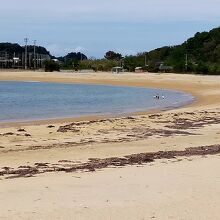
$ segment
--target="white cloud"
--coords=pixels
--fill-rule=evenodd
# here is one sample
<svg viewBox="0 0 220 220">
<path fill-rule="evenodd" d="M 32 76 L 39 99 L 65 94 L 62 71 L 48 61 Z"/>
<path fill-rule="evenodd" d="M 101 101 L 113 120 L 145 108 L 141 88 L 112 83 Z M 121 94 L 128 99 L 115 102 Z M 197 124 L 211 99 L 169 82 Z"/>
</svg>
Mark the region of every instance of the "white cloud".
<svg viewBox="0 0 220 220">
<path fill-rule="evenodd" d="M 86 51 L 84 47 L 80 46 L 78 46 L 72 51 L 77 52 L 82 52 Z"/>
<path fill-rule="evenodd" d="M 46 47 L 51 53 L 52 54 L 56 56 L 61 56 L 62 54 L 62 56 L 67 54 L 71 52 L 79 52 L 86 53 L 87 50 L 83 47 L 81 46 L 77 46 L 74 48 L 69 47 L 71 46 L 65 46 L 61 43 L 59 44 L 52 44 L 46 45 Z"/>
</svg>

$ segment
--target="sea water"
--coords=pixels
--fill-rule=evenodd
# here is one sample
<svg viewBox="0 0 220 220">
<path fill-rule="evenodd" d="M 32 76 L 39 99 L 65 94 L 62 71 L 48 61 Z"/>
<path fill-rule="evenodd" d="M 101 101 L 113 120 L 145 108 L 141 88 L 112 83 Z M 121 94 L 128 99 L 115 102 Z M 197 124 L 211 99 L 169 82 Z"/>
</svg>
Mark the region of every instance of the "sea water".
<svg viewBox="0 0 220 220">
<path fill-rule="evenodd" d="M 189 94 L 177 91 L 157 89 L 130 87 L 98 85 L 74 84 L 46 83 L 40 82 L 28 82 L 2 81 L 0 84 L 0 122 L 22 121 L 59 118 L 95 115 L 119 115 L 130 112 L 172 108 L 178 107 L 189 103 L 193 101 L 193 96 Z M 159 99 L 154 97 L 159 95 Z"/>
</svg>

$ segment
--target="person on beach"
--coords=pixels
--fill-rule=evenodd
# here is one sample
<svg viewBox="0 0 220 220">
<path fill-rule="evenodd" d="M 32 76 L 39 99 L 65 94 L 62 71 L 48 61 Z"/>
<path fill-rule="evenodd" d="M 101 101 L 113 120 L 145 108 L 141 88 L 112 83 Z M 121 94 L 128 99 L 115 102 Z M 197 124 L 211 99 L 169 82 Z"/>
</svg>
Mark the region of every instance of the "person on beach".
<svg viewBox="0 0 220 220">
<path fill-rule="evenodd" d="M 153 97 L 156 99 L 160 99 L 160 98 L 159 94 L 158 94 Z M 165 96 L 163 95 L 160 97 L 163 99 L 165 99 Z"/>
<path fill-rule="evenodd" d="M 160 99 L 160 98 L 159 94 L 158 94 L 153 97 L 156 99 Z"/>
</svg>

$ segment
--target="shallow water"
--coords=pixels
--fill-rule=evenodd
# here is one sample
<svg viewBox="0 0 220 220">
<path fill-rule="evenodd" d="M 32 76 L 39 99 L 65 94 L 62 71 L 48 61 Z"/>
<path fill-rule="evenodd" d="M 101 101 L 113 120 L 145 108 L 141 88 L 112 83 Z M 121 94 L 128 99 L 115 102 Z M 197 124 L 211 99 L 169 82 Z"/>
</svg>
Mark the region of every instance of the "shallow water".
<svg viewBox="0 0 220 220">
<path fill-rule="evenodd" d="M 88 115 L 105 115 L 120 114 L 137 111 L 142 111 L 156 109 L 162 109 L 178 107 L 193 101 L 193 97 L 192 95 L 176 91 L 152 89 L 132 87 L 107 86 L 101 85 L 68 84 L 50 83 L 4 81 L 0 83 L 0 122 L 19 121 L 24 121 L 42 119 L 46 119 L 83 116 Z M 159 101 L 153 97 L 158 94 L 160 97 Z M 163 95 L 165 99 L 161 99 Z"/>
</svg>

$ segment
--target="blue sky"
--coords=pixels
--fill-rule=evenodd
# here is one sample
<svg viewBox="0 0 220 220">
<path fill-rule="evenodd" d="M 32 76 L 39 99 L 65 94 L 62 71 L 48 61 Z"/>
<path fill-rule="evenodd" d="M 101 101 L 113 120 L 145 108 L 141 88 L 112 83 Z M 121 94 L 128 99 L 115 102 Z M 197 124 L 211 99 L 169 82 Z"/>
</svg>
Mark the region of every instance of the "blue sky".
<svg viewBox="0 0 220 220">
<path fill-rule="evenodd" d="M 33 44 L 34 39 L 40 45 L 44 46 L 51 51 L 52 54 L 58 56 L 74 51 L 79 51 L 84 53 L 89 57 L 103 57 L 106 51 L 113 50 L 122 53 L 123 55 L 134 54 L 167 45 L 173 45 L 180 44 L 199 31 L 207 31 L 215 27 L 220 26 L 220 0 L 186 0 L 182 1 L 170 0 L 80 0 L 40 0 L 36 1 L 24 0 L 11 0 L 6 2 L 1 2 L 0 13 L 0 25 L 1 29 L 0 42 L 17 42 L 24 45 L 24 37 L 29 37 L 29 44 Z"/>
</svg>

